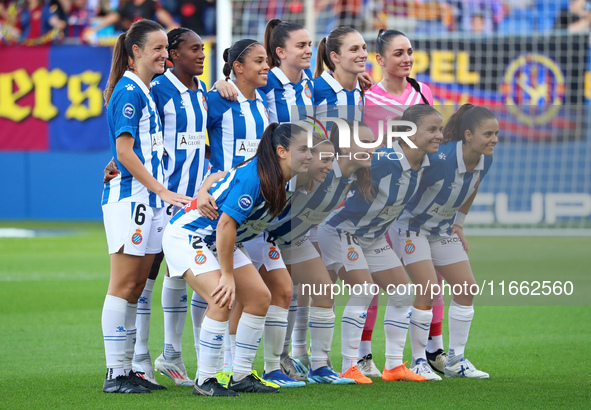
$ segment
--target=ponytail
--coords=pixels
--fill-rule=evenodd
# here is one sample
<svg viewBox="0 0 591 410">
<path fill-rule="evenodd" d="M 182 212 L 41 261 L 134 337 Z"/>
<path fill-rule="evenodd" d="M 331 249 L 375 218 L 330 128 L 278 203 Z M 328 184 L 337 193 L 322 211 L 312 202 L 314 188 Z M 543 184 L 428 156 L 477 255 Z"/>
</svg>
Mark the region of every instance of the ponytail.
<svg viewBox="0 0 591 410">
<path fill-rule="evenodd" d="M 113 55 L 111 67 L 105 90 L 103 94 L 105 102 L 105 106 L 108 106 L 108 104 L 116 84 L 123 76 L 125 72 L 129 67 L 129 58 L 124 44 L 126 36 L 126 32 L 120 34 L 113 49 Z"/>
<path fill-rule="evenodd" d="M 421 86 L 420 85 L 416 79 L 410 77 L 406 77 L 407 82 L 412 86 L 414 90 L 418 92 L 421 96 L 422 100 L 426 105 L 430 105 L 430 103 L 421 90 Z"/>
<path fill-rule="evenodd" d="M 465 144 L 465 131 L 468 130 L 473 133 L 483 120 L 488 119 L 496 119 L 496 116 L 487 108 L 470 104 L 463 104 L 449 119 L 443 130 L 443 144 L 452 141 L 461 141 Z"/>
<path fill-rule="evenodd" d="M 352 33 L 358 33 L 358 31 L 350 27 L 341 26 L 334 29 L 325 37 L 321 41 L 318 45 L 316 67 L 314 77 L 320 76 L 324 70 L 324 63 L 330 71 L 335 71 L 335 66 L 330 56 L 332 52 L 334 52 L 339 55 L 341 54 L 341 49 L 345 36 Z"/>
<path fill-rule="evenodd" d="M 271 19 L 267 24 L 264 36 L 264 44 L 267 54 L 267 63 L 271 69 L 280 66 L 281 62 L 276 52 L 277 48 L 285 48 L 291 32 L 305 29 L 301 24 L 294 23 L 283 21 L 279 19 Z"/>
</svg>

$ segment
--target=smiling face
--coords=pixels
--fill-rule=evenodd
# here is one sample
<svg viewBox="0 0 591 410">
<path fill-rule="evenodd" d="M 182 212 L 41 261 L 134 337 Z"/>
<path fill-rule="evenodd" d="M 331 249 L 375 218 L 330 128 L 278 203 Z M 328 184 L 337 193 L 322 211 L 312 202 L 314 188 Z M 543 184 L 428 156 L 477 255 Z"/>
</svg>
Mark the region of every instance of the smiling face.
<svg viewBox="0 0 591 410">
<path fill-rule="evenodd" d="M 301 70 L 306 69 L 311 67 L 311 61 L 312 53 L 310 36 L 307 30 L 302 29 L 291 32 L 289 37 L 285 42 L 285 48 L 277 47 L 276 52 L 281 61 L 282 66 L 286 65 L 295 69 Z"/>
<path fill-rule="evenodd" d="M 313 158 L 310 163 L 308 173 L 317 183 L 323 183 L 327 176 L 333 169 L 333 163 L 335 151 L 333 145 L 329 142 L 322 143 L 312 150 L 312 154 Z"/>
<path fill-rule="evenodd" d="M 237 78 L 253 85 L 257 88 L 267 84 L 267 77 L 269 69 L 267 62 L 267 54 L 263 46 L 259 44 L 254 44 L 244 53 L 248 53 L 244 58 L 244 63 L 234 62 L 234 68 Z"/>
<path fill-rule="evenodd" d="M 170 51 L 171 56 L 175 70 L 183 71 L 192 76 L 198 76 L 203 73 L 205 56 L 203 43 L 200 37 L 194 32 L 190 31 L 182 35 L 182 40 L 176 49 Z"/>
<path fill-rule="evenodd" d="M 166 61 L 168 57 L 167 47 L 168 43 L 168 39 L 166 33 L 162 30 L 158 30 L 147 33 L 146 42 L 143 48 L 133 44 L 134 62 L 135 69 L 139 72 L 144 73 L 159 74 L 164 73 Z"/>
<path fill-rule="evenodd" d="M 465 137 L 466 143 L 474 152 L 488 156 L 492 156 L 494 152 L 494 148 L 498 141 L 499 125 L 497 118 L 487 118 L 482 120 L 473 133 L 468 130 L 465 131 Z"/>
<path fill-rule="evenodd" d="M 285 159 L 291 170 L 291 176 L 307 172 L 313 157 L 312 156 L 310 149 L 307 145 L 307 132 L 300 132 L 292 137 L 292 141 L 287 152 L 285 152 Z"/>
<path fill-rule="evenodd" d="M 333 51 L 330 56 L 335 65 L 336 69 L 342 69 L 343 71 L 357 74 L 365 72 L 366 62 L 368 55 L 367 46 L 363 38 L 359 33 L 355 32 L 356 33 L 350 33 L 344 36 L 341 47 L 338 54 Z"/>
<path fill-rule="evenodd" d="M 417 147 L 417 148 L 429 153 L 434 153 L 438 152 L 439 146 L 443 139 L 442 131 L 443 129 L 443 121 L 442 116 L 436 113 L 433 113 L 422 118 L 417 125 L 417 131 L 415 135 L 410 137 Z"/>
<path fill-rule="evenodd" d="M 383 54 L 376 55 L 376 59 L 379 65 L 383 67 L 388 74 L 395 77 L 409 77 L 414 61 L 413 50 L 409 39 L 401 34 L 391 39 L 391 40 L 386 46 Z"/>
</svg>

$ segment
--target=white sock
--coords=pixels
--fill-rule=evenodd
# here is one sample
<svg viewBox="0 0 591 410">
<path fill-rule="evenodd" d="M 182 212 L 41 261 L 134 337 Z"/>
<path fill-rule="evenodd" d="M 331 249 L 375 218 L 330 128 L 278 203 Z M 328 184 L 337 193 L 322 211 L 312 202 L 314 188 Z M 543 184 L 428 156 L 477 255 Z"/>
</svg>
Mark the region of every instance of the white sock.
<svg viewBox="0 0 591 410">
<path fill-rule="evenodd" d="M 296 317 L 292 334 L 292 356 L 297 357 L 307 355 L 307 345 L 306 340 L 307 338 L 309 314 L 309 309 L 307 305 L 303 307 L 297 307 Z"/>
<path fill-rule="evenodd" d="M 123 364 L 125 353 L 126 332 L 125 327 L 125 318 L 128 302 L 124 299 L 110 295 L 106 295 L 103 307 L 101 320 L 104 343 L 106 360 L 106 365 L 108 369 L 107 378 L 109 379 L 124 375 L 124 368 Z"/>
<path fill-rule="evenodd" d="M 374 295 L 369 295 L 352 295 L 344 309 L 343 314 L 341 328 L 341 347 L 343 359 L 342 360 L 342 373 L 346 372 L 350 368 L 356 365 L 359 345 L 366 318 L 368 308 Z"/>
<path fill-rule="evenodd" d="M 265 321 L 265 316 L 257 316 L 243 312 L 238 325 L 236 334 L 235 351 L 233 358 L 233 377 L 234 381 L 239 381 L 251 374 L 252 364 L 262 337 Z"/>
<path fill-rule="evenodd" d="M 361 340 L 360 343 L 359 347 L 358 356 L 359 359 L 363 359 L 367 355 L 372 353 L 371 346 L 371 340 Z"/>
<path fill-rule="evenodd" d="M 195 292 L 193 291 L 191 302 L 191 315 L 193 326 L 194 340 L 197 359 L 199 362 L 199 345 L 201 324 L 207 308 L 207 302 L 202 298 Z M 229 340 L 227 333 L 225 339 L 227 343 L 228 338 Z"/>
<path fill-rule="evenodd" d="M 432 353 L 434 353 L 440 349 L 442 350 L 444 349 L 443 344 L 443 340 L 442 335 L 437 335 L 439 336 L 429 336 L 426 348 L 427 352 Z"/>
<path fill-rule="evenodd" d="M 421 310 L 414 307 L 411 307 L 410 328 L 410 335 L 412 350 L 412 361 L 411 368 L 415 364 L 418 359 L 426 360 L 426 356 L 425 351 L 429 333 L 430 326 L 433 316 L 432 310 Z"/>
<path fill-rule="evenodd" d="M 138 306 L 138 303 L 134 304 L 128 303 L 125 318 L 126 338 L 125 347 L 124 369 L 127 375 L 132 368 L 132 360 L 134 356 L 134 350 L 136 342 L 136 330 L 135 326 Z"/>
<path fill-rule="evenodd" d="M 463 306 L 458 304 L 452 300 L 448 311 L 449 325 L 449 352 L 447 362 L 450 366 L 461 360 L 464 356 L 465 347 L 468 339 L 471 324 L 474 314 L 474 310 L 473 306 Z"/>
<path fill-rule="evenodd" d="M 227 328 L 228 322 L 223 322 L 217 321 L 205 316 L 202 323 L 200 334 L 200 347 L 201 357 L 199 365 L 199 373 L 198 384 L 201 385 L 209 378 L 216 377 L 216 373 L 218 360 L 222 353 L 224 334 Z"/>
<path fill-rule="evenodd" d="M 310 307 L 309 319 L 311 355 L 311 366 L 312 370 L 316 370 L 327 365 L 327 361 L 330 351 L 334 332 L 335 316 L 332 308 Z"/>
<path fill-rule="evenodd" d="M 228 329 L 226 333 L 227 341 L 225 343 L 224 366 L 224 370 L 231 371 L 233 365 L 233 361 L 235 356 L 236 342 L 236 334 L 230 334 Z"/>
<path fill-rule="evenodd" d="M 388 302 L 386 308 L 384 320 L 384 326 L 386 343 L 385 354 L 386 359 L 385 368 L 389 370 L 403 364 L 403 353 L 407 337 L 410 318 L 410 305 L 412 302 L 412 296 L 393 295 L 388 297 Z"/>
<path fill-rule="evenodd" d="M 164 315 L 164 358 L 167 360 L 175 360 L 181 357 L 182 349 L 182 337 L 184 329 L 187 311 L 187 288 L 185 280 L 181 278 L 171 278 L 165 276 L 163 282 L 162 296 L 161 298 Z"/>
<path fill-rule="evenodd" d="M 143 292 L 138 300 L 137 317 L 135 320 L 135 326 L 137 329 L 137 337 L 135 351 L 135 356 L 149 354 L 149 348 L 148 344 L 152 301 L 152 296 L 155 280 L 151 279 L 147 279 Z M 134 361 L 139 362 L 138 357 L 134 357 Z"/>
<path fill-rule="evenodd" d="M 287 322 L 287 326 L 285 338 L 284 342 L 283 351 L 281 355 L 282 358 L 287 356 L 289 353 L 290 344 L 293 333 L 294 326 L 296 321 L 296 317 L 298 308 L 297 304 L 298 294 L 298 290 L 299 286 L 294 285 L 293 288 L 292 297 L 290 303 Z"/>
<path fill-rule="evenodd" d="M 265 372 L 268 373 L 280 369 L 280 357 L 285 339 L 285 334 L 287 327 L 288 310 L 275 305 L 271 305 L 268 310 L 264 326 L 264 364 Z"/>
</svg>

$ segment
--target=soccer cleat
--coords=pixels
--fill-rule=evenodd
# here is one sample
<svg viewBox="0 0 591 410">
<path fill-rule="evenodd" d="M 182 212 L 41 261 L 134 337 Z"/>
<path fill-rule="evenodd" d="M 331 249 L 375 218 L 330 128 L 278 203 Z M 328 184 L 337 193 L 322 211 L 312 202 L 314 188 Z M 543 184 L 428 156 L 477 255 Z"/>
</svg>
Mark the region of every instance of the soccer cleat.
<svg viewBox="0 0 591 410">
<path fill-rule="evenodd" d="M 306 374 L 311 367 L 310 356 L 307 354 L 299 356 L 293 358 L 300 363 L 306 370 Z"/>
<path fill-rule="evenodd" d="M 361 358 L 357 363 L 359 369 L 365 376 L 370 377 L 382 377 L 382 373 L 378 369 L 373 361 L 372 355 L 371 353 Z"/>
<path fill-rule="evenodd" d="M 488 379 L 490 374 L 476 369 L 472 363 L 468 360 L 463 357 L 460 361 L 453 365 L 449 366 L 446 364 L 444 371 L 445 377 L 456 378 L 467 378 Z"/>
<path fill-rule="evenodd" d="M 341 377 L 352 379 L 358 384 L 373 384 L 372 380 L 361 373 L 357 365 L 355 365 L 347 370 L 346 372 L 342 373 L 341 372 Z"/>
<path fill-rule="evenodd" d="M 444 369 L 447 357 L 447 353 L 442 349 L 438 349 L 436 352 L 432 353 L 426 351 L 426 356 L 428 364 L 432 367 L 432 369 L 442 374 L 444 373 Z"/>
<path fill-rule="evenodd" d="M 287 388 L 302 387 L 306 385 L 306 383 L 302 381 L 297 381 L 287 376 L 280 370 L 276 370 L 268 373 L 264 372 L 262 378 L 263 380 L 274 383 L 278 385 L 283 388 Z"/>
<path fill-rule="evenodd" d="M 288 355 L 280 359 L 281 369 L 286 376 L 294 380 L 301 381 L 307 381 L 307 370 L 300 361 L 295 359 Z"/>
<path fill-rule="evenodd" d="M 425 359 L 420 358 L 416 360 L 414 367 L 413 365 L 410 370 L 414 373 L 421 376 L 425 377 L 429 381 L 440 381 L 442 380 L 440 376 L 436 374 L 433 370 L 428 364 Z"/>
<path fill-rule="evenodd" d="M 315 384 L 333 384 L 338 385 L 353 384 L 357 384 L 355 380 L 349 378 L 341 377 L 330 368 L 327 366 L 325 366 L 315 370 L 310 369 L 308 376 L 308 382 Z"/>
<path fill-rule="evenodd" d="M 422 375 L 417 374 L 406 367 L 406 361 L 404 364 L 397 366 L 389 370 L 385 368 L 381 379 L 387 381 L 426 381 L 429 379 Z"/>
<path fill-rule="evenodd" d="M 150 390 L 167 390 L 167 388 L 157 383 L 153 382 L 146 378 L 144 373 L 132 370 L 130 370 L 128 377 L 133 382 Z"/>
<path fill-rule="evenodd" d="M 226 397 L 239 397 L 238 393 L 232 390 L 227 389 L 220 384 L 216 378 L 209 378 L 201 385 L 195 384 L 193 390 L 192 394 L 195 395 L 209 396 Z"/>
<path fill-rule="evenodd" d="M 224 371 L 216 373 L 216 377 L 218 381 L 222 386 L 227 388 L 228 383 L 230 379 L 232 373 L 231 372 Z M 198 379 L 197 377 L 196 380 Z"/>
<path fill-rule="evenodd" d="M 138 376 L 149 381 L 154 384 L 158 384 L 155 378 L 154 369 L 151 362 L 149 355 L 145 355 L 148 359 L 136 362 L 134 361 L 132 364 L 132 370 L 136 373 L 140 373 Z"/>
<path fill-rule="evenodd" d="M 108 393 L 151 393 L 151 390 L 145 387 L 141 386 L 127 376 L 119 376 L 114 379 L 106 379 L 103 386 L 103 392 Z"/>
<path fill-rule="evenodd" d="M 155 360 L 154 366 L 155 370 L 157 370 L 174 381 L 175 385 L 180 386 L 194 386 L 194 381 L 188 378 L 186 369 L 184 364 L 182 358 L 172 361 L 167 361 L 162 354 Z"/>
<path fill-rule="evenodd" d="M 228 389 L 236 392 L 257 393 L 278 393 L 279 389 L 265 385 L 261 380 L 261 379 L 253 374 L 250 374 L 241 380 L 236 382 L 233 380 L 233 374 L 230 378 L 228 385 Z"/>
<path fill-rule="evenodd" d="M 262 383 L 266 386 L 272 387 L 278 389 L 280 388 L 280 385 L 277 384 L 272 381 L 262 378 L 259 376 L 256 370 L 252 369 L 251 372 L 251 374 L 255 377 Z"/>
</svg>

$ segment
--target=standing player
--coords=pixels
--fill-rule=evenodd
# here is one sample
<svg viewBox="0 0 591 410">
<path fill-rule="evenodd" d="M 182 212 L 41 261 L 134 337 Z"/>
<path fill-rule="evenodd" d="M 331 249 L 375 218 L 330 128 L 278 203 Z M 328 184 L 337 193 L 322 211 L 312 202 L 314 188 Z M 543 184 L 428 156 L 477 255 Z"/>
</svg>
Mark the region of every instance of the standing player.
<svg viewBox="0 0 591 410">
<path fill-rule="evenodd" d="M 433 98 L 430 88 L 425 84 L 409 77 L 414 63 L 413 49 L 410 40 L 399 30 L 379 30 L 376 45 L 376 59 L 383 71 L 383 79 L 366 92 L 365 122 L 371 127 L 375 135 L 379 136 L 379 120 L 385 125 L 388 119 L 393 119 L 402 115 L 407 107 L 417 104 L 426 104 L 433 105 Z M 378 308 L 378 297 L 376 296 L 369 307 L 358 354 L 358 365 L 361 372 L 368 377 L 381 377 L 381 373 L 373 361 L 371 350 L 371 340 L 376 321 Z M 439 306 L 434 307 L 434 322 L 439 319 L 438 323 L 433 326 L 432 330 L 440 336 L 437 340 L 441 340 L 441 321 L 443 317 L 443 307 L 441 299 Z M 442 344 L 438 353 L 439 362 L 445 361 L 445 355 Z M 433 352 L 437 351 L 440 347 L 436 347 Z M 443 364 L 439 364 L 442 369 Z"/>
<path fill-rule="evenodd" d="M 240 243 L 253 238 L 282 211 L 288 200 L 285 184 L 294 176 L 307 171 L 311 159 L 310 152 L 306 145 L 306 133 L 304 129 L 293 124 L 271 124 L 265 131 L 254 159 L 240 165 L 215 184 L 211 190 L 220 210 L 220 216 L 214 220 L 201 216 L 195 200 L 176 215 L 167 227 L 163 242 L 171 277 L 183 277 L 187 282 L 208 304 L 208 310 L 202 323 L 200 335 L 200 371 L 193 393 L 198 395 L 231 396 L 239 392 L 278 392 L 275 388 L 266 386 L 251 373 L 252 364 L 261 336 L 271 296 L 259 274 L 242 251 Z M 243 311 L 236 335 L 236 349 L 232 375 L 227 389 L 221 386 L 216 378 L 216 369 L 222 352 L 223 340 L 232 306 L 235 298 L 243 305 Z"/>
<path fill-rule="evenodd" d="M 425 288 L 436 281 L 435 268 L 452 287 L 457 284 L 469 288 L 475 281 L 467 255 L 468 245 L 464 237 L 462 225 L 477 193 L 479 185 L 490 168 L 495 145 L 498 141 L 499 124 L 495 116 L 489 109 L 465 103 L 449 120 L 444 129 L 444 143 L 436 155 L 430 155 L 431 166 L 425 171 L 416 195 L 407 205 L 399 219 L 390 230 L 390 237 L 413 283 Z M 468 293 L 454 294 L 449 310 L 449 350 L 444 369 L 445 377 L 489 378 L 488 374 L 477 369 L 463 356 L 474 312 L 472 293 Z M 411 339 L 413 356 L 412 369 L 419 374 L 429 370 L 425 353 L 432 313 L 433 296 L 425 290 L 414 300 L 411 319 Z"/>
<path fill-rule="evenodd" d="M 167 55 L 167 36 L 161 25 L 149 20 L 142 20 L 133 24 L 127 33 L 120 35 L 114 50 L 113 61 L 105 95 L 108 106 L 108 121 L 111 150 L 120 172 L 118 176 L 105 184 L 102 202 L 106 234 L 111 258 L 111 270 L 109 286 L 102 313 L 102 325 L 107 363 L 107 373 L 103 391 L 117 393 L 142 393 L 154 389 L 163 388 L 139 377 L 132 370 L 132 360 L 135 338 L 135 323 L 138 299 L 141 294 L 155 254 L 160 253 L 163 223 L 163 201 L 179 207 L 190 201 L 189 197 L 169 191 L 163 185 L 164 175 L 161 162 L 163 151 L 161 123 L 148 87 L 153 75 L 164 72 Z"/>
</svg>

